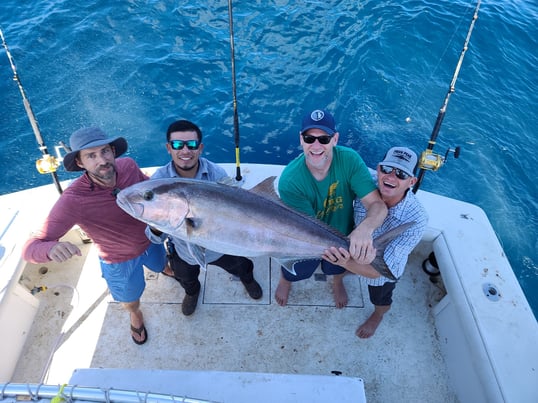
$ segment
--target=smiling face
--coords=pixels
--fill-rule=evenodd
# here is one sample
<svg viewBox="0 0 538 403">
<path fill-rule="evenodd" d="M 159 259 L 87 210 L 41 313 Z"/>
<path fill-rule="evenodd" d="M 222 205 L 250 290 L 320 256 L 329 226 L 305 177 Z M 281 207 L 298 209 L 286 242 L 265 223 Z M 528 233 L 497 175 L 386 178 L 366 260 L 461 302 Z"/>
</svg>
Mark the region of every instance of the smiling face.
<svg viewBox="0 0 538 403">
<path fill-rule="evenodd" d="M 332 161 L 333 155 L 333 149 L 336 145 L 338 140 L 338 133 L 335 133 L 327 144 L 321 144 L 319 140 L 316 139 L 313 143 L 309 144 L 305 141 L 303 135 L 319 138 L 329 136 L 326 132 L 317 128 L 313 128 L 308 130 L 300 136 L 300 141 L 305 157 L 307 166 L 312 170 L 321 171 L 328 170 Z"/>
<path fill-rule="evenodd" d="M 378 181 L 377 179 L 378 188 L 383 199 L 389 208 L 395 205 L 403 199 L 407 190 L 413 186 L 418 179 L 412 175 L 405 179 L 399 179 L 396 175 L 396 169 L 387 174 L 382 171 L 379 164 L 377 169 L 377 173 Z"/>
<path fill-rule="evenodd" d="M 191 149 L 185 144 L 179 149 L 174 149 L 171 144 L 172 140 L 181 140 L 185 142 L 191 140 L 195 140 L 199 141 L 196 131 L 176 131 L 171 133 L 170 134 L 170 140 L 166 145 L 168 152 L 171 156 L 177 173 L 182 177 L 193 178 L 197 172 L 199 164 L 199 158 L 203 149 L 203 145 L 200 142 L 197 149 Z"/>
</svg>

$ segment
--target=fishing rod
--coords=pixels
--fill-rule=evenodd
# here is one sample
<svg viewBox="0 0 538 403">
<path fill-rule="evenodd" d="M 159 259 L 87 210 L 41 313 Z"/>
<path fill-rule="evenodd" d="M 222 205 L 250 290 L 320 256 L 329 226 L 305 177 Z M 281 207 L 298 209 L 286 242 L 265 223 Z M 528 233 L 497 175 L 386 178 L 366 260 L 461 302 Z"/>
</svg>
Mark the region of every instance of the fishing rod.
<svg viewBox="0 0 538 403">
<path fill-rule="evenodd" d="M 44 156 L 36 161 L 36 167 L 39 173 L 45 174 L 46 173 L 50 173 L 57 190 L 61 194 L 62 190 L 56 171 L 60 163 L 57 158 L 49 154 L 48 150 L 40 131 L 37 120 L 30 105 L 16 69 L 15 63 L 5 40 L 2 30 L 0 28 L 0 36 L 7 55 L 14 75 L 14 79 L 17 83 L 20 92 L 22 96 L 24 107 L 31 125 L 40 150 Z"/>
<path fill-rule="evenodd" d="M 443 121 L 451 94 L 455 92 L 455 86 L 471 36 L 476 21 L 478 17 L 478 13 L 481 1 L 478 0 L 459 59 L 457 64 L 447 93 L 443 103 L 440 109 L 426 150 L 422 152 L 419 162 L 419 171 L 416 182 L 413 188 L 413 193 L 417 192 L 421 184 L 426 171 L 428 170 L 437 171 L 446 161 L 450 152 L 454 153 L 454 157 L 458 159 L 460 152 L 460 146 L 453 149 L 449 148 L 443 156 L 433 153 L 433 149 Z"/>
<path fill-rule="evenodd" d="M 240 166 L 239 131 L 239 123 L 237 107 L 236 85 L 236 81 L 234 47 L 233 19 L 232 4 L 232 0 L 228 0 L 228 5 L 229 23 L 230 39 L 231 62 L 232 74 L 232 80 L 233 102 L 233 117 L 234 133 L 235 145 L 236 167 L 236 181 L 241 181 L 242 179 Z"/>
</svg>

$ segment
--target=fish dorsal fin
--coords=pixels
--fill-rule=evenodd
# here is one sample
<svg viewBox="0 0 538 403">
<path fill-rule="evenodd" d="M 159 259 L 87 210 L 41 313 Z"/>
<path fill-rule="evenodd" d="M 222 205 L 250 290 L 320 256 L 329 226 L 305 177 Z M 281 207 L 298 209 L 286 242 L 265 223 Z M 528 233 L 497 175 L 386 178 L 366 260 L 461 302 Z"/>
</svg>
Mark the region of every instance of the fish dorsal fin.
<svg viewBox="0 0 538 403">
<path fill-rule="evenodd" d="M 274 182 L 277 176 L 270 176 L 249 190 L 254 193 L 274 200 L 281 201 L 275 189 Z"/>
</svg>

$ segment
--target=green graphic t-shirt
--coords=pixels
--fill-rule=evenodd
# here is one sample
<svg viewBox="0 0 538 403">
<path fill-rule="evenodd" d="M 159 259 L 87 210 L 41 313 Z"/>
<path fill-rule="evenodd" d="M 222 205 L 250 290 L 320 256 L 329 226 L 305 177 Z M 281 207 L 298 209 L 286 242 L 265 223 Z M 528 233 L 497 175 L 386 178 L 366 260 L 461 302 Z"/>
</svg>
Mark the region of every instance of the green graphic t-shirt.
<svg viewBox="0 0 538 403">
<path fill-rule="evenodd" d="M 316 180 L 307 168 L 304 153 L 289 163 L 282 173 L 278 185 L 280 197 L 285 204 L 308 215 L 313 216 L 328 224 L 345 235 L 349 234 L 354 228 L 353 213 L 353 200 L 357 197 L 362 198 L 374 190 L 376 186 L 365 163 L 357 152 L 347 147 L 337 146 L 333 148 L 333 160 L 326 178 L 321 181 Z"/>
</svg>

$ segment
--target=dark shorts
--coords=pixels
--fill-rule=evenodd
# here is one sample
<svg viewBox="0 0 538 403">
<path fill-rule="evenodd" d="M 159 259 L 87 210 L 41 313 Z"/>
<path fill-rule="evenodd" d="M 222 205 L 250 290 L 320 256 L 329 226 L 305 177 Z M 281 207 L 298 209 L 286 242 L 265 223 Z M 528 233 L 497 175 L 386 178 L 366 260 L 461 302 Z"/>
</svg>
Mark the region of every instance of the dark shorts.
<svg viewBox="0 0 538 403">
<path fill-rule="evenodd" d="M 324 260 L 320 259 L 316 259 L 314 260 L 307 260 L 298 262 L 294 265 L 294 269 L 297 275 L 294 275 L 287 270 L 283 266 L 281 269 L 283 277 L 287 280 L 291 282 L 303 280 L 311 277 L 321 262 L 321 268 L 323 273 L 327 275 L 343 274 L 346 270 L 340 266 L 332 264 Z"/>
<path fill-rule="evenodd" d="M 396 282 L 387 282 L 381 286 L 368 286 L 370 300 L 373 305 L 380 306 L 390 306 L 392 303 L 392 295 L 395 288 Z"/>
</svg>

